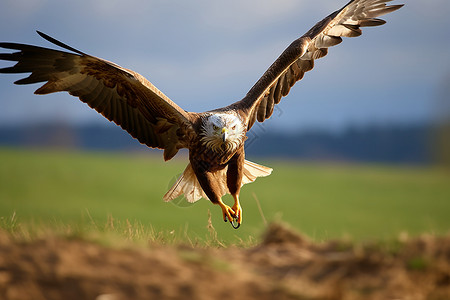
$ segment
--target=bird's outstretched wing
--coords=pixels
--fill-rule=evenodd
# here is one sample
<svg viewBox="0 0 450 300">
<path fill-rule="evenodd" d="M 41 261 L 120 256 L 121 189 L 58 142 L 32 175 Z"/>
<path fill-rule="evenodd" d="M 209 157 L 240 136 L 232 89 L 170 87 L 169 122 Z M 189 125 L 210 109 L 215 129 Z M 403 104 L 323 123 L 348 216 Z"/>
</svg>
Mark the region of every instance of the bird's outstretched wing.
<svg viewBox="0 0 450 300">
<path fill-rule="evenodd" d="M 242 100 L 220 110 L 232 110 L 240 111 L 242 115 L 247 117 L 248 131 L 256 121 L 262 122 L 272 115 L 275 104 L 279 103 L 282 97 L 287 95 L 294 84 L 303 78 L 305 72 L 310 71 L 314 66 L 314 60 L 326 55 L 329 47 L 342 43 L 342 37 L 356 37 L 362 34 L 360 27 L 384 25 L 386 21 L 376 18 L 400 8 L 404 5 L 393 5 L 387 6 L 386 3 L 393 0 L 352 0 L 347 5 L 320 21 L 305 34 L 290 45 L 268 69 Z"/>
<path fill-rule="evenodd" d="M 12 53 L 0 53 L 0 59 L 10 61 L 18 61 L 14 66 L 0 69 L 0 73 L 32 73 L 29 77 L 18 80 L 15 84 L 28 84 L 46 82 L 43 86 L 36 90 L 35 94 L 45 94 L 62 91 L 66 91 L 70 94 L 77 97 L 108 119 L 119 125 L 131 135 L 142 143 L 150 147 L 164 149 L 164 159 L 168 160 L 176 154 L 178 149 L 186 146 L 186 139 L 192 129 L 191 124 L 192 115 L 179 107 L 141 75 L 110 62 L 84 53 L 60 42 L 42 33 L 38 32 L 45 39 L 74 53 L 72 53 L 29 45 L 14 43 L 0 43 L 0 47 L 20 51 Z"/>
</svg>

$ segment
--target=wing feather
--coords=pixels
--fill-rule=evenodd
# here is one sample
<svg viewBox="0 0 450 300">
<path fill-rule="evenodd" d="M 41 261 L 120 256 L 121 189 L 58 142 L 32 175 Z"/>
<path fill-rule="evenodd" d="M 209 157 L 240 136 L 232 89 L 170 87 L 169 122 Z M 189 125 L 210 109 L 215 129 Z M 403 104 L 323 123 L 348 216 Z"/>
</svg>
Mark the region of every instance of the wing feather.
<svg viewBox="0 0 450 300">
<path fill-rule="evenodd" d="M 247 131 L 251 128 L 256 120 L 262 122 L 270 117 L 273 113 L 274 105 L 279 103 L 282 97 L 286 96 L 294 84 L 303 78 L 305 72 L 312 70 L 314 66 L 314 61 L 327 55 L 329 47 L 342 43 L 342 37 L 356 37 L 362 34 L 361 27 L 385 25 L 386 21 L 376 18 L 394 11 L 402 7 L 404 5 L 393 5 L 387 6 L 386 3 L 393 0 L 352 0 L 347 5 L 320 21 L 305 34 L 290 45 L 269 68 L 250 90 L 243 99 L 219 110 L 235 110 L 245 117 L 247 122 Z"/>
<path fill-rule="evenodd" d="M 264 97 L 260 102 L 260 106 L 259 104 L 257 112 L 257 117 L 258 121 L 264 120 L 266 113 L 266 109 L 268 97 Z"/>
<path fill-rule="evenodd" d="M 30 84 L 44 82 L 46 83 L 36 90 L 35 94 L 45 94 L 63 91 L 75 96 L 109 120 L 115 122 L 140 142 L 150 147 L 164 149 L 164 158 L 169 159 L 177 153 L 178 149 L 187 146 L 189 136 L 193 133 L 192 124 L 194 114 L 186 112 L 173 102 L 141 75 L 110 62 L 84 53 L 60 42 L 42 33 L 38 32 L 44 38 L 55 44 L 75 53 L 72 53 L 25 44 L 11 43 L 0 43 L 0 47 L 19 51 L 12 53 L 0 53 L 0 59 L 17 62 L 14 66 L 0 69 L 0 73 L 31 73 L 28 77 L 18 80 L 15 84 Z M 162 131 L 157 125 L 160 120 L 165 120 L 165 125 Z"/>
</svg>

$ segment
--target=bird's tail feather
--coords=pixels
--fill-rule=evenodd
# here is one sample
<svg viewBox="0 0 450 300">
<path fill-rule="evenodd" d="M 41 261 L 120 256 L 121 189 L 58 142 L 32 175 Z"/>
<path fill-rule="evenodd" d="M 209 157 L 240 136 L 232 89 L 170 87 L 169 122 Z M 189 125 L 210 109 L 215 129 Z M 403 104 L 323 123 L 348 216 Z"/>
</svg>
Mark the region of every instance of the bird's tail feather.
<svg viewBox="0 0 450 300">
<path fill-rule="evenodd" d="M 197 201 L 202 198 L 208 199 L 200 185 L 197 179 L 190 163 L 189 163 L 183 173 L 169 190 L 163 197 L 164 201 L 168 202 L 177 198 L 184 194 L 184 196 L 188 202 L 192 203 Z M 243 174 L 242 185 L 255 181 L 257 177 L 264 177 L 270 175 L 273 169 L 245 160 Z M 226 177 L 227 167 L 222 170 L 215 173 L 215 175 L 222 189 L 222 196 L 229 193 L 226 182 L 227 182 Z"/>
</svg>

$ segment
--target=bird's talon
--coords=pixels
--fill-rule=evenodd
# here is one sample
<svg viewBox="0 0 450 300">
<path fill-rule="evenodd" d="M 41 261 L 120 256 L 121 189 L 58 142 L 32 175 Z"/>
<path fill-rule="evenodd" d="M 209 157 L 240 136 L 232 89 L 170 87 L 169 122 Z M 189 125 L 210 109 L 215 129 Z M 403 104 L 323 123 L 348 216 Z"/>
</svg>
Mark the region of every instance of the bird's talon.
<svg viewBox="0 0 450 300">
<path fill-rule="evenodd" d="M 232 210 L 235 212 L 234 223 L 239 225 L 235 226 L 232 227 L 236 229 L 239 228 L 239 227 L 242 222 L 242 210 L 239 204 L 237 202 L 232 208 Z"/>
<path fill-rule="evenodd" d="M 229 221 L 230 223 L 235 222 L 233 221 L 237 219 L 235 212 L 228 206 L 223 204 L 222 206 L 221 204 L 223 214 L 223 218 L 225 222 Z"/>
<path fill-rule="evenodd" d="M 238 222 L 238 218 L 234 218 L 232 222 L 231 221 L 231 225 L 234 229 L 238 229 L 240 227 L 240 223 Z"/>
</svg>

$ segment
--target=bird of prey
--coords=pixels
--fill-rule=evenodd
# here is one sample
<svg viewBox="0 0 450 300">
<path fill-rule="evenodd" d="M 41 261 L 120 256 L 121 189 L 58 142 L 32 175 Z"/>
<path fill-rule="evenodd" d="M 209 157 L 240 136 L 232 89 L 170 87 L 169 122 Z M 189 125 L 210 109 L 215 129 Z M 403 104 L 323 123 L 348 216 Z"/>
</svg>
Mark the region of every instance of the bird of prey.
<svg viewBox="0 0 450 300">
<path fill-rule="evenodd" d="M 37 32 L 41 37 L 69 51 L 62 51 L 24 44 L 12 43 L 0 43 L 0 47 L 19 51 L 0 54 L 0 59 L 17 62 L 14 66 L 0 69 L 0 73 L 31 73 L 28 77 L 18 80 L 15 84 L 29 84 L 45 82 L 45 84 L 36 90 L 34 94 L 46 94 L 63 91 L 77 97 L 106 118 L 120 126 L 141 143 L 153 148 L 164 149 L 163 156 L 166 161 L 174 157 L 180 148 L 187 148 L 189 152 L 189 164 L 176 182 L 162 198 L 166 201 L 170 201 L 184 194 L 187 201 L 194 202 L 203 197 L 221 207 L 224 221 L 230 221 L 234 228 L 239 227 L 242 221 L 242 210 L 239 200 L 239 195 L 242 185 L 253 181 L 258 177 L 270 175 L 273 169 L 245 160 L 244 146 L 247 133 L 257 121 L 262 122 L 271 117 L 275 105 L 288 94 L 292 86 L 303 77 L 304 73 L 313 69 L 315 60 L 325 56 L 328 52 L 328 48 L 342 42 L 342 37 L 356 37 L 362 34 L 361 27 L 383 25 L 386 21 L 376 18 L 398 9 L 404 5 L 385 5 L 392 0 L 352 0 L 341 9 L 334 12 L 319 22 L 306 33 L 291 43 L 242 99 L 227 106 L 200 113 L 185 111 L 171 100 L 140 74 L 103 59 L 84 53 L 61 42 L 43 33 Z M 231 208 L 222 201 L 222 197 L 228 193 L 234 197 L 234 203 Z"/>
</svg>

